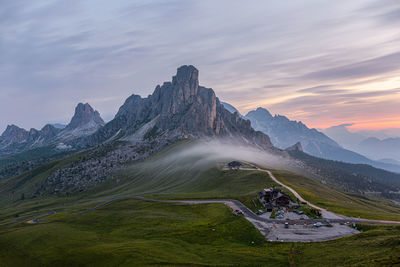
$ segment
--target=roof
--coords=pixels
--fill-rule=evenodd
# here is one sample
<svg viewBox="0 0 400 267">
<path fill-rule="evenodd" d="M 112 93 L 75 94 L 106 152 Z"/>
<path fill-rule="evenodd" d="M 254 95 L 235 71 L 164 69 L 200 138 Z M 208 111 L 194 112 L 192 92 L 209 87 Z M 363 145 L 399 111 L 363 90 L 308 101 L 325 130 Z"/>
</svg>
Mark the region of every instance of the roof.
<svg viewBox="0 0 400 267">
<path fill-rule="evenodd" d="M 237 161 L 231 161 L 233 162 L 229 162 L 228 165 L 231 166 L 240 166 L 243 164 L 241 162 Z"/>
</svg>

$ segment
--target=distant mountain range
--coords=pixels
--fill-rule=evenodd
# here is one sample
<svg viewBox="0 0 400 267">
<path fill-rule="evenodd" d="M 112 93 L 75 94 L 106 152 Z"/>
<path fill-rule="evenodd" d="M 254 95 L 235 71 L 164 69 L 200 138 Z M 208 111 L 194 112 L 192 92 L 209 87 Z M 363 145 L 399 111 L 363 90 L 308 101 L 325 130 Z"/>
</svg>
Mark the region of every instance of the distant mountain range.
<svg viewBox="0 0 400 267">
<path fill-rule="evenodd" d="M 340 125 L 331 127 L 324 130 L 326 134 L 336 140 L 342 145 L 347 148 L 355 151 L 368 157 L 379 161 L 388 163 L 397 164 L 400 160 L 400 137 L 387 138 L 383 138 L 369 137 L 365 134 L 357 133 L 350 132 L 347 128 L 348 124 L 343 124 L 345 125 Z"/>
<path fill-rule="evenodd" d="M 273 145 L 279 148 L 284 149 L 293 145 L 300 141 L 303 151 L 313 156 L 327 159 L 359 164 L 368 164 L 375 167 L 384 169 L 395 172 L 400 172 L 400 165 L 398 165 L 393 162 L 374 161 L 360 154 L 344 148 L 323 133 L 315 129 L 311 129 L 301 122 L 293 121 L 284 116 L 280 115 L 272 116 L 268 110 L 260 107 L 255 110 L 249 112 L 244 118 L 249 120 L 254 129 L 263 132 L 269 136 Z M 231 112 L 238 112 L 237 109 L 228 103 L 224 103 L 225 107 Z"/>
<path fill-rule="evenodd" d="M 79 138 L 92 134 L 105 124 L 104 122 L 97 111 L 96 111 L 87 103 L 85 104 L 79 103 L 75 109 L 75 113 L 69 124 L 63 128 L 62 125 L 56 124 L 56 126 L 49 124 L 45 125 L 40 131 L 33 128 L 28 131 L 15 125 L 9 125 L 0 137 L 0 156 L 4 156 L 13 154 L 36 148 L 52 145 L 59 149 L 63 149 L 68 148 L 67 143 Z"/>
<path fill-rule="evenodd" d="M 356 187 L 357 177 L 362 177 L 361 181 L 372 181 L 368 186 L 364 185 L 363 189 L 388 195 L 399 189 L 398 185 L 393 185 L 392 181 L 400 179 L 400 175 L 391 173 L 365 165 L 344 165 L 339 162 L 312 157 L 302 152 L 324 158 L 350 162 L 369 164 L 376 167 L 400 171 L 400 167 L 393 164 L 372 161 L 354 152 L 345 149 L 324 134 L 303 124 L 278 115 L 272 116 L 266 109 L 260 108 L 250 112 L 244 117 L 239 114 L 234 107 L 220 102 L 213 90 L 199 85 L 199 72 L 194 66 L 180 66 L 171 81 L 157 86 L 152 94 L 145 98 L 132 94 L 119 109 L 113 120 L 105 124 L 98 113 L 88 104 L 78 104 L 71 122 L 64 128 L 60 129 L 48 124 L 40 130 L 31 129 L 27 131 L 16 126 L 9 126 L 0 138 L 0 150 L 3 155 L 22 152 L 23 156 L 0 160 L 4 162 L 0 167 L 0 177 L 6 178 L 21 173 L 21 165 L 26 171 L 54 159 L 54 155 L 45 150 L 51 157 L 34 162 L 31 155 L 43 155 L 39 148 L 49 147 L 55 150 L 83 151 L 80 155 L 60 163 L 54 169 L 50 163 L 44 167 L 45 179 L 36 185 L 30 197 L 36 197 L 46 194 L 62 194 L 66 195 L 87 190 L 111 177 L 130 163 L 146 158 L 167 146 L 181 140 L 220 140 L 237 145 L 246 145 L 287 161 L 292 167 L 313 175 L 324 175 L 334 184 L 335 175 L 340 175 L 340 188 L 345 188 L 350 192 L 360 192 Z M 23 188 L 24 177 L 22 173 L 18 179 L 22 179 L 18 186 Z M 23 158 L 23 164 L 18 159 Z"/>
</svg>

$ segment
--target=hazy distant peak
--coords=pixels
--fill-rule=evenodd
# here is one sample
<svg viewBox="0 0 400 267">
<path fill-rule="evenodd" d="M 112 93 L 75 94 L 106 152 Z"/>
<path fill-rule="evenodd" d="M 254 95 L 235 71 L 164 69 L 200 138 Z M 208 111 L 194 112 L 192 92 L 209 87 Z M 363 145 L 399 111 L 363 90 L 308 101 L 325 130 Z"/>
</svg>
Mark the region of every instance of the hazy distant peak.
<svg viewBox="0 0 400 267">
<path fill-rule="evenodd" d="M 300 142 L 297 142 L 297 143 L 285 149 L 287 151 L 298 151 L 303 152 L 303 150 L 302 146 Z"/>
<path fill-rule="evenodd" d="M 265 119 L 269 119 L 273 117 L 270 112 L 266 109 L 261 107 L 259 107 L 255 110 L 253 110 L 247 113 L 246 117 L 250 118 Z"/>
<path fill-rule="evenodd" d="M 52 126 L 58 129 L 63 129 L 67 126 L 65 124 L 55 123 L 53 124 L 49 124 Z"/>
<path fill-rule="evenodd" d="M 104 125 L 104 122 L 100 115 L 98 111 L 94 110 L 90 105 L 89 103 L 80 103 L 76 106 L 74 116 L 72 117 L 71 122 L 67 125 L 66 130 L 70 130 L 78 128 L 88 124 L 91 123 L 93 124 Z"/>
<path fill-rule="evenodd" d="M 7 140 L 9 142 L 21 142 L 25 141 L 29 134 L 29 132 L 24 129 L 17 126 L 13 124 L 9 125 L 8 125 L 6 129 L 2 134 L 1 136 L 3 140 Z"/>
</svg>

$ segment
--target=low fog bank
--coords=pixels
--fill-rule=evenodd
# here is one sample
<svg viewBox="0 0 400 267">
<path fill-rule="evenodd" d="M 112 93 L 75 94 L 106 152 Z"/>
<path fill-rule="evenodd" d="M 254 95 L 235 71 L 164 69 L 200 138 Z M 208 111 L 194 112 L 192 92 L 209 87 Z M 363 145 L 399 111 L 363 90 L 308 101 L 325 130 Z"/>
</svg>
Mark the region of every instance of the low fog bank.
<svg viewBox="0 0 400 267">
<path fill-rule="evenodd" d="M 203 170 L 209 168 L 214 167 L 219 163 L 226 163 L 233 160 L 252 163 L 264 168 L 294 171 L 298 170 L 301 164 L 297 161 L 293 159 L 284 151 L 278 153 L 274 152 L 270 153 L 264 150 L 248 146 L 241 145 L 240 143 L 213 140 L 209 141 L 198 140 L 196 141 L 184 141 L 167 148 L 163 151 L 155 156 L 150 158 L 143 163 L 143 167 L 151 169 L 166 170 L 170 169 L 193 170 Z"/>
</svg>

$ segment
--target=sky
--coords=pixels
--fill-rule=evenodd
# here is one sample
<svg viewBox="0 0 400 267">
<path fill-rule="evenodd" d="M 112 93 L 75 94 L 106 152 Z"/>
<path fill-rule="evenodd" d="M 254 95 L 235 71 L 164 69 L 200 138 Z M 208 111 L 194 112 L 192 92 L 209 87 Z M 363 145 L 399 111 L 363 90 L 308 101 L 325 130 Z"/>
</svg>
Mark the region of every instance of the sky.
<svg viewBox="0 0 400 267">
<path fill-rule="evenodd" d="M 306 123 L 309 127 L 322 128 L 348 123 L 351 130 L 376 130 L 400 128 L 400 1 L 396 0 L 303 0 L 289 1 L 255 0 L 251 1 L 227 0 L 183 0 L 179 1 L 153 0 L 134 1 L 130 0 L 45 0 L 41 1 L 19 0 L 0 0 L 0 133 L 10 123 L 25 128 L 40 128 L 47 123 L 68 123 L 78 102 L 89 102 L 107 120 L 111 120 L 126 98 L 133 93 L 144 97 L 152 93 L 156 85 L 170 80 L 180 65 L 192 64 L 200 70 L 200 85 L 213 88 L 220 99 L 233 105 L 243 114 L 261 105 L 274 114 L 281 114 Z"/>
</svg>

